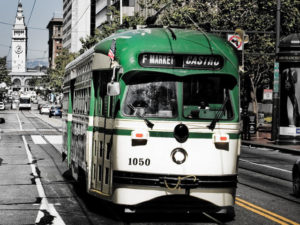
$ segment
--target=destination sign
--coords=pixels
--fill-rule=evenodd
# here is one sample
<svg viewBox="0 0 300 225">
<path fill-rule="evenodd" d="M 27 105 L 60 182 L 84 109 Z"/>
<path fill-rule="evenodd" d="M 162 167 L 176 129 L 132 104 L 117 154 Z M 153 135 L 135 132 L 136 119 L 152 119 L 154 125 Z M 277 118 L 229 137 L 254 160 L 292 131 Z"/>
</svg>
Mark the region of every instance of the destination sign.
<svg viewBox="0 0 300 225">
<path fill-rule="evenodd" d="M 223 67 L 224 61 L 223 63 L 223 58 L 219 55 L 171 55 L 167 54 L 147 53 L 143 53 L 139 55 L 139 64 L 143 67 L 150 67 L 173 68 L 179 68 L 202 69 L 219 69 Z"/>
</svg>

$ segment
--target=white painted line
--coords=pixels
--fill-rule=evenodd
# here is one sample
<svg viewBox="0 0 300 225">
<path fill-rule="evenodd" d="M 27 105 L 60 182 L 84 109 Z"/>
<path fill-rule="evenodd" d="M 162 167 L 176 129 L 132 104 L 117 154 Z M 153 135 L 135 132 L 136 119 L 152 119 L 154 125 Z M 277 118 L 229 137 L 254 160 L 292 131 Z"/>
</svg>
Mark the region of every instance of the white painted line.
<svg viewBox="0 0 300 225">
<path fill-rule="evenodd" d="M 293 173 L 291 171 L 283 169 L 270 166 L 262 164 L 260 164 L 249 161 L 241 159 L 239 160 L 245 162 L 255 165 L 258 165 L 259 166 L 268 168 L 281 171 L 289 173 Z"/>
<path fill-rule="evenodd" d="M 44 135 L 45 138 L 52 144 L 61 144 L 63 143 L 62 136 L 63 135 Z"/>
<path fill-rule="evenodd" d="M 24 135 L 22 135 L 22 137 L 25 148 L 27 155 L 28 160 L 30 164 L 32 173 L 35 179 L 37 189 L 39 196 L 42 200 L 41 201 L 40 208 L 36 219 L 35 224 L 39 223 L 41 219 L 44 215 L 44 212 L 41 210 L 47 210 L 48 213 L 54 217 L 52 224 L 59 225 L 65 225 L 64 221 L 62 219 L 55 209 L 54 205 L 49 203 L 45 194 L 45 192 L 38 174 L 37 173 L 37 169 L 36 165 L 31 162 L 33 162 L 33 158 L 31 153 L 28 147 L 28 144 Z M 20 119 L 17 113 L 17 117 L 20 125 L 20 130 L 22 131 L 23 130 Z"/>
<path fill-rule="evenodd" d="M 31 137 L 34 143 L 37 144 L 47 144 L 47 143 L 44 138 L 40 135 L 31 135 Z"/>
<path fill-rule="evenodd" d="M 40 198 L 42 199 L 41 202 L 40 208 L 35 222 L 36 224 L 40 222 L 41 218 L 44 216 L 44 212 L 41 210 L 47 210 L 48 213 L 54 217 L 52 224 L 59 225 L 64 225 L 65 223 L 55 209 L 53 205 L 54 204 L 49 204 L 41 181 L 36 171 L 37 168 L 35 164 L 32 164 L 33 158 L 31 153 L 28 147 L 28 144 L 25 138 L 25 136 L 22 136 L 23 141 L 26 151 L 28 159 L 29 162 L 31 167 L 32 173 L 35 179 L 37 190 Z"/>
<path fill-rule="evenodd" d="M 21 132 L 23 129 L 19 116 L 18 115 L 18 114 L 16 114 L 19 124 Z"/>
</svg>

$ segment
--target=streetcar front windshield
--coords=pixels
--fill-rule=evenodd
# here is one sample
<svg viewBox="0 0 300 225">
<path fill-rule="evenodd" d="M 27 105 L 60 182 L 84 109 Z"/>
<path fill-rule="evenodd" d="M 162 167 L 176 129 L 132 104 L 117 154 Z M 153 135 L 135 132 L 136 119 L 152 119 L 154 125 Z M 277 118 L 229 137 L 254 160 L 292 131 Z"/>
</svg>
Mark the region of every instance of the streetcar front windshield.
<svg viewBox="0 0 300 225">
<path fill-rule="evenodd" d="M 123 111 L 125 115 L 130 116 L 135 116 L 140 115 L 144 117 L 169 118 L 176 117 L 178 113 L 177 110 L 176 81 L 164 80 L 152 81 L 154 80 L 148 82 L 144 80 L 143 82 L 139 83 L 136 82 L 128 85 L 127 93 L 123 107 Z"/>
<path fill-rule="evenodd" d="M 30 99 L 28 98 L 20 98 L 20 103 L 23 104 L 30 104 Z"/>
<path fill-rule="evenodd" d="M 185 77 L 183 81 L 183 113 L 185 118 L 194 119 L 206 119 L 210 120 L 218 117 L 218 119 L 226 120 L 233 117 L 233 111 L 229 91 L 236 83 L 235 79 L 231 79 L 227 76 L 208 76 L 203 75 L 199 76 L 193 76 Z"/>
</svg>

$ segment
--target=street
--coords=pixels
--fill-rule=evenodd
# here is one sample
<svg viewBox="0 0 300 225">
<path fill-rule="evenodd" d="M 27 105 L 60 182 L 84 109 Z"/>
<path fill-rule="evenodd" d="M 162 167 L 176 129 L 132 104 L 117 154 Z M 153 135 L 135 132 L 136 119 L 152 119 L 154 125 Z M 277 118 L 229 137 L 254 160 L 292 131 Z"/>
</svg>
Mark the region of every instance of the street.
<svg viewBox="0 0 300 225">
<path fill-rule="evenodd" d="M 227 222 L 221 218 L 215 218 L 205 213 L 163 213 L 158 210 L 145 213 L 124 215 L 119 213 L 116 207 L 96 198 L 86 195 L 81 188 L 77 186 L 70 176 L 66 163 L 62 161 L 61 153 L 62 143 L 61 129 L 62 123 L 59 117 L 50 118 L 46 115 L 40 115 L 35 104 L 32 110 L 26 111 L 10 110 L 7 105 L 5 110 L 0 112 L 0 117 L 5 118 L 5 123 L 0 125 L 1 138 L 0 143 L 0 224 L 136 224 L 250 224 L 300 224 L 300 199 L 292 196 L 291 168 L 294 162 L 299 156 L 274 150 L 254 148 L 243 145 L 239 165 L 239 170 L 237 194 L 235 209 L 236 215 L 235 220 Z"/>
</svg>

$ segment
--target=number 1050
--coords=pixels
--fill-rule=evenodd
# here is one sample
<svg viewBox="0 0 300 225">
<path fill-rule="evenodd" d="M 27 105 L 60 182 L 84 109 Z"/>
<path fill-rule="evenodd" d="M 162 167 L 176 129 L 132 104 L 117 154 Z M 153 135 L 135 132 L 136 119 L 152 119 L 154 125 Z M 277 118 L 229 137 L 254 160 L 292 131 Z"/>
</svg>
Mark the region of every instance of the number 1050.
<svg viewBox="0 0 300 225">
<path fill-rule="evenodd" d="M 129 164 L 127 165 L 132 165 L 137 166 L 135 165 L 142 166 L 149 166 L 150 164 L 150 160 L 149 158 L 143 159 L 145 158 L 129 158 Z"/>
</svg>

